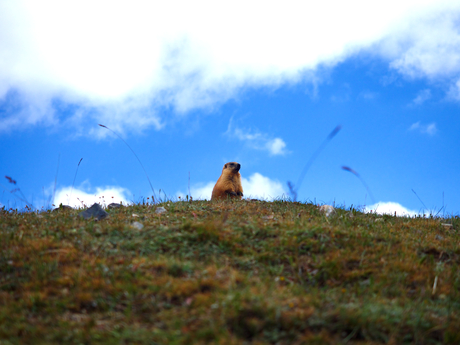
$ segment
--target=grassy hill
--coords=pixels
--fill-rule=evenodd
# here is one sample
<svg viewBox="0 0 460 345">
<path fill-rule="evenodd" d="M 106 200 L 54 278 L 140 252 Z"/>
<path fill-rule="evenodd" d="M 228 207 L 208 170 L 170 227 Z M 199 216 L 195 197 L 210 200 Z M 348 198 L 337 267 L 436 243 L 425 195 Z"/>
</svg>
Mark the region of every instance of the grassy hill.
<svg viewBox="0 0 460 345">
<path fill-rule="evenodd" d="M 160 204 L 168 211 L 158 215 L 153 205 L 138 205 L 109 210 L 109 217 L 100 221 L 82 219 L 76 210 L 36 213 L 22 213 L 0 210 L 0 344 L 69 344 L 73 343 L 90 344 L 303 344 L 346 343 L 350 344 L 411 343 L 417 344 L 460 343 L 460 218 L 409 218 L 360 213 L 354 209 L 338 209 L 328 218 L 315 205 L 280 201 L 270 202 L 222 202 L 192 201 Z"/>
</svg>

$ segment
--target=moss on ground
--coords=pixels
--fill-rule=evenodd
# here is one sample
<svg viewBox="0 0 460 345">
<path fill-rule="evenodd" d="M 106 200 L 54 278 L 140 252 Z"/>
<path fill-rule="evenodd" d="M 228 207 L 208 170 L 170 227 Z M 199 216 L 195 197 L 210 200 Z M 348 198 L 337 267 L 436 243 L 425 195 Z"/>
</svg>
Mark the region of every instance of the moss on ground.
<svg viewBox="0 0 460 345">
<path fill-rule="evenodd" d="M 0 344 L 69 344 L 73 343 L 110 344 L 239 344 L 370 343 L 413 344 L 460 343 L 460 275 L 459 218 L 407 218 L 362 213 L 354 209 L 339 209 L 330 217 L 325 217 L 315 205 L 306 203 L 249 201 L 223 202 L 194 201 L 162 203 L 167 213 L 155 214 L 155 206 L 142 204 L 109 210 L 109 217 L 100 221 L 81 219 L 76 209 L 37 213 L 0 210 Z M 140 222 L 144 227 L 139 230 L 132 222 Z"/>
</svg>

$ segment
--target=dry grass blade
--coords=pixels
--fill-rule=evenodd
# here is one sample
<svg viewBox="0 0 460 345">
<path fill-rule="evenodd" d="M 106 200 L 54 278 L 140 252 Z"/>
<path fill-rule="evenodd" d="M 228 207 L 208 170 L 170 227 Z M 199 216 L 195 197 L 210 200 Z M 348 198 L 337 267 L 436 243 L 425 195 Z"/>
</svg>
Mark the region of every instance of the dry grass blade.
<svg viewBox="0 0 460 345">
<path fill-rule="evenodd" d="M 114 131 L 107 127 L 107 126 L 100 124 L 98 124 L 99 126 L 107 129 L 116 135 L 119 139 L 123 141 L 128 148 L 129 148 L 136 158 L 141 166 L 146 176 L 150 186 L 153 194 L 152 197 L 156 194 L 155 193 L 149 177 L 141 161 L 137 155 L 134 151 L 124 139 Z"/>
<path fill-rule="evenodd" d="M 323 150 L 330 140 L 334 138 L 337 133 L 341 130 L 342 126 L 338 125 L 333 129 L 323 142 L 313 154 L 307 162 L 299 177 L 298 181 L 296 185 L 293 185 L 289 180 L 288 183 L 287 182 L 290 192 L 291 196 L 292 196 L 294 201 L 296 201 L 298 192 L 302 183 L 306 173 L 314 161 L 320 153 Z"/>
<path fill-rule="evenodd" d="M 52 198 L 53 202 L 52 200 L 52 205 L 54 205 L 55 196 L 57 181 L 59 168 L 60 162 L 60 154 L 59 152 L 58 160 L 57 169 L 55 177 L 53 192 Z M 49 208 L 49 205 L 48 206 Z"/>
<path fill-rule="evenodd" d="M 415 194 L 418 199 L 422 204 L 424 206 L 425 210 L 429 210 L 428 209 L 421 199 L 415 191 L 414 189 L 411 189 L 414 194 Z"/>
<path fill-rule="evenodd" d="M 8 183 L 16 184 L 16 181 L 10 177 L 9 176 L 5 176 L 5 178 L 10 182 Z"/>
<path fill-rule="evenodd" d="M 370 196 L 373 203 L 375 204 L 375 200 L 368 186 L 365 182 L 363 178 L 353 169 L 349 167 L 345 166 L 342 166 L 342 169 L 346 171 L 350 172 L 356 176 L 362 183 L 366 189 Z"/>
<path fill-rule="evenodd" d="M 35 209 L 34 208 L 32 204 L 28 202 L 26 197 L 25 196 L 22 192 L 20 188 L 15 188 L 9 191 L 9 192 L 15 196 L 17 198 L 22 201 L 27 205 L 26 208 L 28 208 L 31 210 Z M 18 183 L 14 179 L 8 176 L 5 176 L 9 183 L 16 185 Z M 1 184 L 0 184 L 4 189 L 6 192 L 9 189 Z M 19 196 L 14 193 L 19 192 L 21 196 Z"/>
<path fill-rule="evenodd" d="M 77 166 L 77 167 L 74 178 L 72 185 L 70 194 L 69 199 L 71 201 L 72 192 L 73 190 L 76 178 L 80 164 L 83 158 L 81 158 Z"/>
</svg>

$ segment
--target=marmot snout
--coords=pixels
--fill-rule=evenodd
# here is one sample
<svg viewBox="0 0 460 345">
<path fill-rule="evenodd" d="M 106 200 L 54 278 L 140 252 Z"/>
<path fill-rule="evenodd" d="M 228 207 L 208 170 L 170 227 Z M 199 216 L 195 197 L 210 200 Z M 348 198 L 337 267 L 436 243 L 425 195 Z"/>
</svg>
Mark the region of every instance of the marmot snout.
<svg viewBox="0 0 460 345">
<path fill-rule="evenodd" d="M 226 164 L 227 168 L 228 169 L 232 169 L 234 171 L 239 172 L 239 171 L 241 167 L 242 166 L 238 163 L 234 162 L 231 162 Z M 225 169 L 225 164 L 224 167 Z"/>
<path fill-rule="evenodd" d="M 230 162 L 225 164 L 222 170 L 222 173 L 213 189 L 212 194 L 211 200 L 216 200 L 218 199 L 225 200 L 228 198 L 233 198 L 241 200 L 243 195 L 243 191 L 241 183 L 241 176 L 239 172 L 241 165 L 236 162 Z"/>
</svg>

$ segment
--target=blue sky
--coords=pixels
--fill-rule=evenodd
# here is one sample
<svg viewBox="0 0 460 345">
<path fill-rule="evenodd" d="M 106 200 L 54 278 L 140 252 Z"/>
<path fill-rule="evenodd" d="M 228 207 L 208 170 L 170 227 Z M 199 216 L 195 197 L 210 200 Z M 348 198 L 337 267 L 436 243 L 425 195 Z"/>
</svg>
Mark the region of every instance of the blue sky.
<svg viewBox="0 0 460 345">
<path fill-rule="evenodd" d="M 122 136 L 142 161 L 157 195 L 160 188 L 172 199 L 191 193 L 194 198 L 208 198 L 225 162 L 240 162 L 245 196 L 271 199 L 288 194 L 287 180 L 296 183 L 305 164 L 337 125 L 343 126 L 309 168 L 298 191 L 298 200 L 347 206 L 365 206 L 376 211 L 405 213 L 428 212 L 456 214 L 460 211 L 459 155 L 460 151 L 460 4 L 456 1 L 346 2 L 326 2 L 309 6 L 301 2 L 287 2 L 279 7 L 260 2 L 235 2 L 232 8 L 218 2 L 176 2 L 160 3 L 136 1 L 124 6 L 107 2 L 5 1 L 0 3 L 0 141 L 1 205 L 24 208 L 23 196 L 36 208 L 47 207 L 54 193 L 54 202 L 75 205 L 97 201 L 137 202 L 153 194 L 140 163 L 121 139 L 97 124 L 104 124 Z M 370 189 L 374 200 L 357 177 L 342 168 L 348 166 L 358 172 Z M 18 183 L 14 186 L 4 176 L 9 176 Z M 71 188 L 80 159 L 75 185 Z"/>
</svg>

